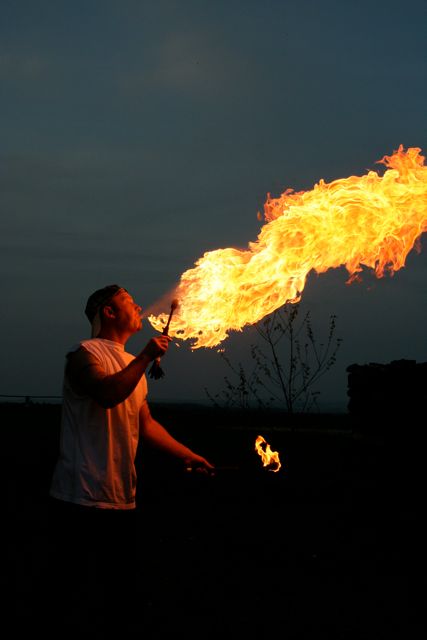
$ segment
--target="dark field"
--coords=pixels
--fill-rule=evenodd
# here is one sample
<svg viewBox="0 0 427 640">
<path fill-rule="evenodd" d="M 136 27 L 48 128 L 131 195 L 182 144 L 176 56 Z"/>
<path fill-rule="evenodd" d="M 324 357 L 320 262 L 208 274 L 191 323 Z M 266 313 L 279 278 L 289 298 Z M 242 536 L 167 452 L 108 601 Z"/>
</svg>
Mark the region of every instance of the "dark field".
<svg viewBox="0 0 427 640">
<path fill-rule="evenodd" d="M 425 501 L 424 424 L 415 417 L 392 428 L 388 419 L 321 414 L 291 418 L 281 414 L 233 413 L 198 407 L 152 406 L 152 412 L 174 435 L 220 467 L 212 479 L 188 473 L 150 451 L 140 451 L 137 526 L 140 545 L 127 551 L 138 578 L 137 605 L 120 622 L 116 637 L 169 638 L 180 636 L 187 638 L 338 638 L 383 639 L 394 636 L 410 640 L 425 637 L 424 615 L 426 586 L 424 505 Z M 38 635 L 107 637 L 110 616 L 97 614 L 89 592 L 82 589 L 61 616 L 53 605 L 52 595 L 60 593 L 61 585 L 49 583 L 49 523 L 47 492 L 57 450 L 60 407 L 53 405 L 2 405 L 0 412 L 3 438 L 2 462 L 11 530 L 7 540 L 4 566 L 12 566 L 12 588 L 7 571 L 3 573 L 13 603 L 8 607 L 14 636 Z M 253 446 L 258 433 L 279 453 L 283 468 L 276 474 L 265 469 Z M 90 589 L 98 589 L 95 575 Z"/>
</svg>

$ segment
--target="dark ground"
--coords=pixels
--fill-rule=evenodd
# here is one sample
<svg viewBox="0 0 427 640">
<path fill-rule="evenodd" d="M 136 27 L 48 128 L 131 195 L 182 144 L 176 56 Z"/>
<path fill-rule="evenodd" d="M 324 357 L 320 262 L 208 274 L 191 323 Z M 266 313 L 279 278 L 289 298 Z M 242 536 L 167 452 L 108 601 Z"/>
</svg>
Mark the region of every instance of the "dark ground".
<svg viewBox="0 0 427 640">
<path fill-rule="evenodd" d="M 425 425 L 412 415 L 410 423 L 391 428 L 388 418 L 370 420 L 345 414 L 290 418 L 279 414 L 227 413 L 208 408 L 153 406 L 152 413 L 179 439 L 220 466 L 213 479 L 186 473 L 150 452 L 139 455 L 138 526 L 144 545 L 130 552 L 141 582 L 136 615 L 120 628 L 120 637 L 168 638 L 180 635 L 186 638 L 328 638 L 387 639 L 394 636 L 410 640 L 426 637 L 424 617 L 426 586 L 424 505 L 425 501 L 424 442 L 419 434 Z M 48 559 L 48 527 L 47 492 L 57 449 L 59 407 L 54 405 L 0 405 L 1 426 L 4 436 L 1 462 L 7 494 L 10 529 L 3 565 L 13 569 L 2 573 L 13 602 L 7 605 L 12 630 L 7 637 L 40 635 L 105 637 L 105 629 L 96 617 L 88 617 L 86 595 L 80 594 L 66 618 L 58 620 L 49 595 L 56 586 L 46 583 Z M 279 453 L 283 468 L 276 474 L 265 469 L 253 446 L 258 433 Z"/>
</svg>

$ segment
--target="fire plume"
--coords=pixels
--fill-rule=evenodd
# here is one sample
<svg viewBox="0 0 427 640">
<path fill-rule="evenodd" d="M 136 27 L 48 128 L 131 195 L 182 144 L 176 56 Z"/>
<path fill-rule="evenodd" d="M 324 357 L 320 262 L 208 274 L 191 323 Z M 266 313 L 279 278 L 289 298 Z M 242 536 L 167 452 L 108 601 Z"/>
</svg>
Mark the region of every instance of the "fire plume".
<svg viewBox="0 0 427 640">
<path fill-rule="evenodd" d="M 278 198 L 267 197 L 264 207 L 265 224 L 261 228 L 257 241 L 249 243 L 247 250 L 228 248 L 206 252 L 191 269 L 184 272 L 174 293 L 181 303 L 169 333 L 173 337 L 192 340 L 192 349 L 216 346 L 226 339 L 230 330 L 240 331 L 247 325 L 254 324 L 287 302 L 295 303 L 300 300 L 308 274 L 312 271 L 321 273 L 344 265 L 349 274 L 348 283 L 358 279 L 364 268 L 372 269 L 378 279 L 404 267 L 407 255 L 413 248 L 420 251 L 419 238 L 427 229 L 427 170 L 420 148 L 409 148 L 405 151 L 402 145 L 390 156 L 384 156 L 379 162 L 387 167 L 383 175 L 370 171 L 364 175 L 338 179 L 328 183 L 321 180 L 309 191 L 295 192 L 289 188 Z M 167 313 L 158 316 L 150 315 L 148 319 L 155 329 L 162 331 L 168 319 Z"/>
<path fill-rule="evenodd" d="M 260 456 L 264 467 L 269 467 L 269 471 L 277 472 L 281 467 L 281 465 L 278 452 L 272 451 L 269 444 L 266 441 L 261 435 L 258 435 L 255 442 L 255 449 Z"/>
</svg>

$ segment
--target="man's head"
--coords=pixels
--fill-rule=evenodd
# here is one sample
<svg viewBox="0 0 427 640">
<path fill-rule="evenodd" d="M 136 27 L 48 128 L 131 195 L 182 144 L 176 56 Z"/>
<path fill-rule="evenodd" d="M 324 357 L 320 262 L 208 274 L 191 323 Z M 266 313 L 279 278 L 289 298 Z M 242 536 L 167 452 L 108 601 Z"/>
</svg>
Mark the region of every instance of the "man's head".
<svg viewBox="0 0 427 640">
<path fill-rule="evenodd" d="M 89 296 L 85 309 L 85 313 L 91 324 L 94 322 L 96 315 L 100 313 L 103 307 L 109 303 L 118 293 L 126 290 L 123 288 L 116 284 L 112 284 L 97 290 Z"/>
<path fill-rule="evenodd" d="M 134 301 L 132 297 L 124 287 L 114 284 L 103 287 L 91 294 L 87 301 L 85 313 L 92 325 L 92 337 L 97 337 L 102 329 L 107 326 L 111 329 L 113 327 L 115 331 L 127 333 L 130 335 L 141 328 L 140 308 Z"/>
</svg>

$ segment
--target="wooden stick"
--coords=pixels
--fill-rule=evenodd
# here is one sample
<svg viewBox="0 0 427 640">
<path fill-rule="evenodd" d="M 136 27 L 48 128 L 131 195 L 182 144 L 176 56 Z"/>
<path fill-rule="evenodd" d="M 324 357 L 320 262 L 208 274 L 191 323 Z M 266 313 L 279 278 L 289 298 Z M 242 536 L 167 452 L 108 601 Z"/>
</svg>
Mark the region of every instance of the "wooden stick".
<svg viewBox="0 0 427 640">
<path fill-rule="evenodd" d="M 166 325 L 164 329 L 163 330 L 163 335 L 168 335 L 169 328 L 172 317 L 175 310 L 178 306 L 178 299 L 173 299 L 171 303 L 171 308 L 168 320 Z"/>
<path fill-rule="evenodd" d="M 151 378 L 158 379 L 162 378 L 165 374 L 160 365 L 160 357 L 157 357 L 153 362 L 151 367 L 148 373 Z M 171 303 L 171 308 L 169 316 L 167 323 L 162 332 L 163 335 L 168 335 L 169 328 L 172 317 L 175 310 L 178 306 L 178 299 L 173 299 Z"/>
</svg>

